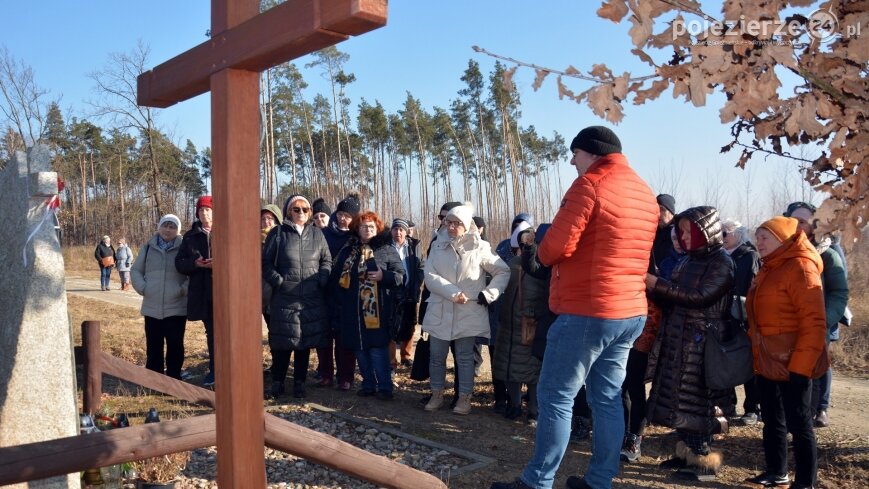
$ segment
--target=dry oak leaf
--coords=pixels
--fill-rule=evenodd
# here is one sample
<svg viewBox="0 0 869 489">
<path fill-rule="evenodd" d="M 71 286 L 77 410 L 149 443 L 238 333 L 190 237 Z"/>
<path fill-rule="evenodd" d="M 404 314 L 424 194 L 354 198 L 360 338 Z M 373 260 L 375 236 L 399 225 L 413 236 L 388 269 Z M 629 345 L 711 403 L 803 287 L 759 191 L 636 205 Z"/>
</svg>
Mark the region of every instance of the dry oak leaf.
<svg viewBox="0 0 869 489">
<path fill-rule="evenodd" d="M 643 90 L 636 90 L 633 102 L 634 105 L 640 105 L 650 100 L 653 100 L 659 97 L 661 93 L 669 87 L 669 81 L 666 79 L 658 79 L 653 82 L 650 88 Z"/>
<path fill-rule="evenodd" d="M 646 43 L 652 34 L 653 24 L 654 22 L 650 15 L 651 9 L 651 4 L 647 1 L 630 0 L 629 4 L 633 13 L 629 18 L 630 22 L 634 25 L 629 30 L 629 34 L 635 47 L 640 48 Z"/>
<path fill-rule="evenodd" d="M 690 71 L 689 86 L 691 101 L 695 107 L 699 107 L 704 106 L 706 101 L 707 84 L 706 84 L 704 75 L 701 71 L 699 67 L 693 65 Z"/>
<path fill-rule="evenodd" d="M 677 29 L 675 27 L 685 22 L 680 14 L 672 21 L 668 22 L 668 28 L 660 33 L 649 38 L 648 44 L 649 46 L 661 49 L 671 46 L 682 47 L 688 47 L 693 44 L 693 40 L 688 32 L 688 29 L 681 28 Z"/>
<path fill-rule="evenodd" d="M 610 84 L 602 84 L 587 90 L 589 106 L 597 116 L 604 118 L 611 123 L 616 124 L 622 120 L 623 114 L 621 106 L 613 97 L 613 86 Z"/>
<path fill-rule="evenodd" d="M 624 0 L 610 0 L 603 3 L 597 11 L 597 15 L 602 18 L 610 20 L 615 23 L 619 23 L 628 12 L 627 2 Z"/>
<path fill-rule="evenodd" d="M 535 91 L 539 90 L 544 80 L 550 73 L 548 70 L 540 69 L 535 70 L 536 75 L 534 81 L 531 88 Z"/>
<path fill-rule="evenodd" d="M 656 64 L 652 58 L 645 52 L 641 49 L 636 48 L 631 50 L 631 53 L 640 58 L 644 62 L 655 68 Z"/>
<path fill-rule="evenodd" d="M 515 74 L 517 70 L 518 66 L 514 66 L 504 72 L 503 76 L 502 81 L 503 86 L 506 91 L 511 92 L 515 89 L 515 85 L 513 84 L 512 79 Z"/>
<path fill-rule="evenodd" d="M 625 72 L 622 76 L 618 77 L 614 80 L 613 87 L 613 96 L 619 101 L 623 101 L 627 95 L 628 89 L 628 82 L 630 77 L 629 73 Z"/>
<path fill-rule="evenodd" d="M 604 80 L 609 80 L 613 78 L 613 74 L 611 70 L 604 64 L 594 64 L 591 71 L 588 73 L 592 76 Z"/>
<path fill-rule="evenodd" d="M 763 54 L 770 57 L 775 63 L 793 69 L 797 69 L 797 64 L 792 45 L 780 44 L 766 44 L 763 48 Z"/>
<path fill-rule="evenodd" d="M 559 100 L 561 100 L 565 97 L 569 98 L 573 100 L 577 100 L 575 94 L 569 89 L 564 84 L 562 80 L 562 76 L 559 75 L 556 80 L 558 89 Z"/>
</svg>

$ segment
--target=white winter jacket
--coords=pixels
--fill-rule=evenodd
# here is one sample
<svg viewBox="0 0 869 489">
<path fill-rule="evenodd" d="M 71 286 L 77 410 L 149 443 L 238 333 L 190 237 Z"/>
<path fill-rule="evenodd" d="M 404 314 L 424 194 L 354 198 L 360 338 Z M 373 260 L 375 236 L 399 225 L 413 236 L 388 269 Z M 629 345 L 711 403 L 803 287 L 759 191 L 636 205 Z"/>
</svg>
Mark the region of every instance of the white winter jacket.
<svg viewBox="0 0 869 489">
<path fill-rule="evenodd" d="M 481 291 L 491 304 L 504 292 L 511 274 L 508 265 L 493 252 L 489 243 L 481 239 L 474 225 L 472 229 L 452 242 L 445 229 L 438 232 L 425 264 L 425 285 L 430 292 L 422 329 L 436 338 L 447 341 L 467 337 L 490 337 L 490 330 L 487 307 L 478 303 L 478 297 Z M 470 300 L 464 304 L 457 304 L 451 299 L 462 291 Z M 492 276 L 491 282 L 486 286 L 486 272 Z"/>
</svg>

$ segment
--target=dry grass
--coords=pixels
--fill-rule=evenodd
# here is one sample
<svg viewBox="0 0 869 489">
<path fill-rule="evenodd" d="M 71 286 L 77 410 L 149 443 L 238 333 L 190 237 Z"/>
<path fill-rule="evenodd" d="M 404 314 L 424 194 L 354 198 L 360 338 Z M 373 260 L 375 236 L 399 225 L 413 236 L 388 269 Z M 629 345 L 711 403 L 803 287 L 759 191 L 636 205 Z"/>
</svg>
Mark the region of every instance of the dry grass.
<svg viewBox="0 0 869 489">
<path fill-rule="evenodd" d="M 453 416 L 447 413 L 423 413 L 417 400 L 427 392 L 427 383 L 409 381 L 404 371 L 396 376 L 396 399 L 385 410 L 376 402 L 332 389 L 308 389 L 308 400 L 387 425 L 398 427 L 406 432 L 496 458 L 498 463 L 450 480 L 450 486 L 456 488 L 486 488 L 492 481 L 510 479 L 520 471 L 530 457 L 534 439 L 534 431 L 520 422 L 508 422 L 485 407 L 492 402 L 492 387 L 482 378 L 478 379 L 474 400 L 474 413 L 467 417 Z M 670 455 L 676 437 L 669 429 L 651 427 L 643 447 L 644 456 L 639 464 L 625 465 L 616 482 L 617 487 L 634 488 L 648 487 L 669 488 L 743 486 L 742 480 L 760 470 L 763 463 L 760 425 L 753 427 L 737 427 L 716 445 L 726 453 L 725 467 L 718 482 L 704 484 L 677 482 L 657 468 L 657 463 Z M 114 355 L 140 365 L 145 365 L 143 321 L 137 310 L 69 294 L 69 308 L 76 344 L 80 344 L 80 323 L 85 320 L 102 321 L 102 348 Z M 869 479 L 869 460 L 864 432 L 835 425 L 817 432 L 820 487 L 826 489 L 863 489 Z M 865 376 L 869 358 L 869 299 L 864 292 L 867 273 L 860 269 L 860 259 L 852 254 L 849 258 L 852 295 L 850 304 L 855 316 L 853 326 L 842 331 L 842 340 L 832 348 L 836 371 Z M 106 378 L 103 387 L 103 404 L 110 413 L 126 412 L 134 425 L 141 423 L 149 407 L 155 407 L 163 420 L 187 417 L 212 411 L 154 393 L 135 385 Z M 207 367 L 204 331 L 200 323 L 188 323 L 185 341 L 187 353 L 184 367 L 196 375 L 203 375 Z M 556 486 L 560 487 L 566 475 L 582 472 L 590 457 L 590 444 L 569 446 Z M 65 251 L 67 270 L 94 272 L 92 249 L 80 248 Z M 279 400 L 281 405 L 296 405 L 287 397 Z M 316 365 L 316 355 L 312 355 L 312 371 Z M 849 402 L 860 403 L 866 400 L 855 398 Z M 845 413 L 844 404 L 837 413 Z M 276 405 L 271 400 L 266 407 Z"/>
</svg>

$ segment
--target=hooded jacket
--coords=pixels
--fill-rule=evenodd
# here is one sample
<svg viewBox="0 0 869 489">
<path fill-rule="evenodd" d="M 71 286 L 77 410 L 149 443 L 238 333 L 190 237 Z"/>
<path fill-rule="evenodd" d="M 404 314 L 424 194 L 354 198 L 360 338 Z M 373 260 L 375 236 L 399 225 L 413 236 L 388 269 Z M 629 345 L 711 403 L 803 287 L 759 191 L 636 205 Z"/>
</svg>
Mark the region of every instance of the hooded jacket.
<svg viewBox="0 0 869 489">
<path fill-rule="evenodd" d="M 332 264 L 328 246 L 321 230 L 308 221 L 300 231 L 288 221 L 270 231 L 265 243 L 262 256 L 262 268 L 263 278 L 273 289 L 270 306 L 269 344 L 272 349 L 281 351 L 306 349 L 322 346 L 327 340 L 329 331 L 328 310 L 325 297 L 326 287 Z"/>
<path fill-rule="evenodd" d="M 437 239 L 432 243 L 430 252 L 425 264 L 425 286 L 430 291 L 422 329 L 436 338 L 449 341 L 470 336 L 490 338 L 488 308 L 476 301 L 481 291 L 491 304 L 502 294 L 508 283 L 510 275 L 509 267 L 492 250 L 490 244 L 480 238 L 475 224 L 471 224 L 470 229 L 463 235 L 451 241 L 446 229 L 437 232 Z M 457 304 L 451 299 L 461 291 L 470 299 L 466 304 Z M 486 285 L 486 272 L 492 276 L 491 282 Z"/>
<path fill-rule="evenodd" d="M 143 297 L 141 311 L 141 315 L 159 319 L 174 316 L 187 316 L 187 297 L 188 277 L 178 272 L 175 266 L 175 260 L 184 238 L 178 235 L 165 251 L 160 249 L 157 242 L 157 235 L 153 235 L 141 250 L 131 269 L 131 278 L 133 289 Z"/>
<path fill-rule="evenodd" d="M 676 216 L 677 225 L 684 218 L 695 224 L 706 241 L 704 246 L 687 251 L 687 255 L 677 266 L 670 281 L 660 278 L 650 293 L 655 302 L 671 309 L 660 329 L 651 355 L 657 359 L 652 363 L 654 371 L 652 387 L 647 408 L 647 417 L 651 422 L 688 432 L 706 435 L 720 432 L 723 428 L 716 419 L 715 408 L 725 409 L 730 404 L 730 390 L 713 390 L 706 387 L 705 368 L 721 368 L 704 364 L 704 355 L 709 327 L 714 324 L 724 337 L 733 334 L 745 334 L 738 324 L 727 320 L 734 275 L 734 264 L 724 250 L 718 211 L 711 207 L 694 207 Z"/>
<path fill-rule="evenodd" d="M 756 373 L 772 380 L 788 380 L 772 378 L 771 372 L 759 371 L 757 358 L 762 353 L 755 332 L 764 337 L 785 334 L 796 333 L 787 367 L 789 371 L 803 376 L 810 377 L 824 347 L 827 328 L 826 323 L 824 297 L 821 278 L 823 263 L 815 248 L 801 231 L 784 242 L 781 246 L 763 259 L 763 264 L 748 294 L 746 303 L 753 346 Z"/>
<path fill-rule="evenodd" d="M 647 315 L 645 279 L 658 220 L 659 208 L 654 195 L 646 184 L 629 165 L 623 154 L 615 153 L 600 157 L 587 171 L 576 179 L 566 194 L 548 232 L 538 248 L 538 258 L 541 263 L 553 267 L 550 288 L 550 309 L 557 314 L 570 314 L 606 319 L 622 319 Z"/>
<path fill-rule="evenodd" d="M 213 319 L 213 276 L 212 269 L 195 267 L 195 261 L 199 258 L 207 259 L 211 257 L 210 235 L 202 230 L 202 225 L 200 221 L 195 221 L 190 229 L 184 236 L 175 260 L 176 269 L 181 273 L 190 277 L 188 288 L 187 313 L 188 319 L 194 321 L 198 320 L 209 321 Z"/>
</svg>

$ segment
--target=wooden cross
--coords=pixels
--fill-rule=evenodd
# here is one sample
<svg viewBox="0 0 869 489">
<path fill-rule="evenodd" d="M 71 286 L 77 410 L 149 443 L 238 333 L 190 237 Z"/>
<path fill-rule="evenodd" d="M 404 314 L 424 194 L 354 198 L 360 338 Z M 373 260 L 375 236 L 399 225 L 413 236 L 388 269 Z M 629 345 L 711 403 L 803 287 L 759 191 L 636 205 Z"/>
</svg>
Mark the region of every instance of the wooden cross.
<svg viewBox="0 0 869 489">
<path fill-rule="evenodd" d="M 166 107 L 209 91 L 212 95 L 212 180 L 215 216 L 214 246 L 214 293 L 217 449 L 219 454 L 218 481 L 220 487 L 235 488 L 266 487 L 263 460 L 264 433 L 263 386 L 261 367 L 261 280 L 259 212 L 259 150 L 260 146 L 259 73 L 269 68 L 385 25 L 387 16 L 387 0 L 290 0 L 260 14 L 260 0 L 211 0 L 211 39 L 139 76 L 138 81 L 138 103 L 143 106 Z"/>
</svg>

